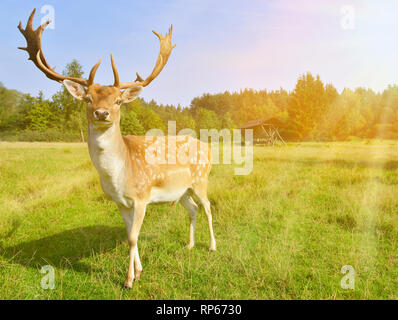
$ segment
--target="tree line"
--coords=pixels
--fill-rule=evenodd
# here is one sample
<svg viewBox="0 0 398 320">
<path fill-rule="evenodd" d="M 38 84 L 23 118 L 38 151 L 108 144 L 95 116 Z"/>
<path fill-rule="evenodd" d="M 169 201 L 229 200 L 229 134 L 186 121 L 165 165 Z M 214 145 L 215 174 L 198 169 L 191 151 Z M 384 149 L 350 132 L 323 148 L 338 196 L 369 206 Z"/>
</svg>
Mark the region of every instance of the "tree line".
<svg viewBox="0 0 398 320">
<path fill-rule="evenodd" d="M 280 131 L 286 140 L 295 141 L 339 141 L 355 139 L 372 138 L 398 139 L 398 86 L 392 85 L 380 93 L 364 88 L 344 89 L 340 94 L 333 85 L 323 83 L 319 77 L 308 73 L 299 77 L 293 91 L 289 92 L 283 89 L 268 91 L 247 89 L 236 92 L 227 92 L 216 94 L 205 94 L 192 100 L 190 106 L 186 107 L 159 104 L 153 100 L 148 102 L 140 98 L 122 107 L 121 128 L 123 134 L 144 135 L 146 131 L 156 128 L 167 132 L 167 122 L 175 119 L 178 131 L 186 127 L 197 131 L 209 128 L 221 129 L 225 128 L 229 129 L 238 128 L 251 120 L 272 117 L 278 118 L 284 125 Z M 36 97 L 6 88 L 0 83 L 0 139 L 5 140 L 46 141 L 80 141 L 86 139 L 87 131 L 86 113 L 84 103 L 73 98 L 63 87 L 49 99 L 45 99 L 41 91 Z M 82 66 L 74 60 L 66 66 L 63 74 L 72 77 L 83 77 Z"/>
</svg>

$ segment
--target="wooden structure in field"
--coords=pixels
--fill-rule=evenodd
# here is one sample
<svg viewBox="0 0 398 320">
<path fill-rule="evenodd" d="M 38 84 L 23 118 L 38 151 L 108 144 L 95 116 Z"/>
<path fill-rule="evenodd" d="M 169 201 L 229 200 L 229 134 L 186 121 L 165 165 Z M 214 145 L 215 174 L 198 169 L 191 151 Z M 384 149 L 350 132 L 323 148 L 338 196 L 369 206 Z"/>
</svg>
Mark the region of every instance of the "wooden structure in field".
<svg viewBox="0 0 398 320">
<path fill-rule="evenodd" d="M 274 117 L 269 117 L 271 118 L 266 118 L 254 120 L 248 122 L 244 125 L 238 128 L 242 130 L 247 129 L 253 129 L 253 144 L 262 144 L 274 146 L 276 143 L 280 142 L 286 146 L 286 143 L 280 134 L 279 129 L 286 126 L 278 119 Z"/>
</svg>

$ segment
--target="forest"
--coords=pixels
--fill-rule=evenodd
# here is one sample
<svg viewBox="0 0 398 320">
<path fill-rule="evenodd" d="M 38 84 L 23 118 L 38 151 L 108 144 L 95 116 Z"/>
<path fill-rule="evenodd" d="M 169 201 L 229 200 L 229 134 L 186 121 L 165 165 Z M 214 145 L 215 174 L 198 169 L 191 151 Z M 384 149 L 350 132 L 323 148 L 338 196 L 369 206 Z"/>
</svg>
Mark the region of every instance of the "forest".
<svg viewBox="0 0 398 320">
<path fill-rule="evenodd" d="M 275 117 L 285 124 L 281 133 L 287 141 L 339 141 L 376 138 L 385 139 L 398 139 L 398 85 L 391 85 L 382 92 L 376 92 L 371 89 L 359 88 L 353 90 L 345 88 L 340 94 L 333 85 L 323 83 L 319 76 L 307 73 L 299 76 L 294 89 L 290 92 L 283 89 L 270 91 L 265 89 L 261 90 L 244 89 L 238 92 L 228 92 L 213 94 L 206 94 L 193 98 L 189 106 L 162 105 L 154 101 L 145 101 L 140 98 L 122 107 L 121 128 L 123 134 L 144 135 L 147 130 L 157 128 L 166 131 L 168 120 L 176 120 L 177 132 L 185 127 L 198 131 L 205 128 L 226 129 L 238 128 L 249 121 L 262 118 Z M 4 87 L 0 81 L 0 140 L 13 141 L 83 141 L 87 138 L 87 123 L 84 102 L 75 100 L 63 87 L 49 99 L 45 99 L 41 91 L 37 97 Z M 75 59 L 65 67 L 63 74 L 68 76 L 83 77 L 82 67 Z"/>
</svg>

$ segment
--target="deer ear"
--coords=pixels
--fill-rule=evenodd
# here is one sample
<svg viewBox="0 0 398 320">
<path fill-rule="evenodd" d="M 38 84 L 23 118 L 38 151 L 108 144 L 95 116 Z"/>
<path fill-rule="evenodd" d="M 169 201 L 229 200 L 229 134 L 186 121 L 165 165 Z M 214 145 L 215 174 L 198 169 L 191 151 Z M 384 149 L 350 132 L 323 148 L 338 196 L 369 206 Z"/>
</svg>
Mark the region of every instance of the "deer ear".
<svg viewBox="0 0 398 320">
<path fill-rule="evenodd" d="M 81 85 L 77 83 L 70 80 L 64 80 L 63 83 L 69 92 L 72 96 L 79 100 L 83 100 L 86 96 L 86 89 Z"/>
<path fill-rule="evenodd" d="M 122 97 L 123 103 L 128 103 L 134 100 L 138 97 L 141 92 L 143 88 L 142 86 L 137 86 L 126 89 L 122 94 Z"/>
</svg>

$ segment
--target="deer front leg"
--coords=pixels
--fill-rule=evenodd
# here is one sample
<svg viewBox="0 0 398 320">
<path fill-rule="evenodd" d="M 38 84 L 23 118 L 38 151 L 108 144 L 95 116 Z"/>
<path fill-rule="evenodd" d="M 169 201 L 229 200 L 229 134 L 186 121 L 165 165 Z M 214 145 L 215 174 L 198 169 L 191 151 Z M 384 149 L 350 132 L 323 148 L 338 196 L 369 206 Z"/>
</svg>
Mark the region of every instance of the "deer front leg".
<svg viewBox="0 0 398 320">
<path fill-rule="evenodd" d="M 129 247 L 129 265 L 127 274 L 126 279 L 123 287 L 127 289 L 131 288 L 134 280 L 138 280 L 142 269 L 141 263 L 139 258 L 137 241 L 138 243 L 138 237 L 142 224 L 145 214 L 146 207 L 145 203 L 135 202 L 134 209 L 120 208 L 123 218 L 125 222 L 127 232 Z"/>
</svg>

